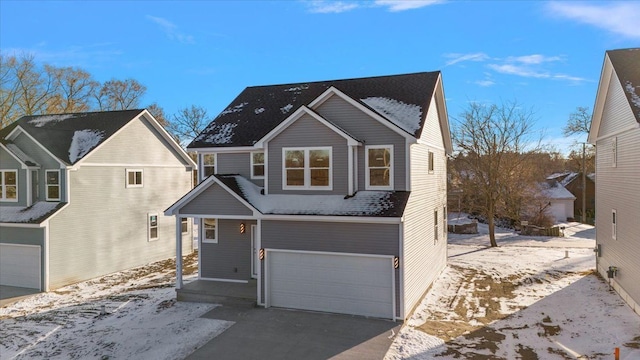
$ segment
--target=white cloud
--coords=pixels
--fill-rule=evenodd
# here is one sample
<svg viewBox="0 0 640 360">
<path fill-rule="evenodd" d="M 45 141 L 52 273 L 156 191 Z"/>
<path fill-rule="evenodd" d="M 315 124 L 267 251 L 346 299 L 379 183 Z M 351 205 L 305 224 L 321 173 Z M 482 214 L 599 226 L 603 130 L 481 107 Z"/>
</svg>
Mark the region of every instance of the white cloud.
<svg viewBox="0 0 640 360">
<path fill-rule="evenodd" d="M 394 12 L 416 9 L 444 2 L 441 0 L 377 0 L 373 3 L 377 6 L 387 7 L 389 11 Z"/>
<path fill-rule="evenodd" d="M 476 53 L 464 54 L 452 53 L 450 54 L 446 54 L 443 56 L 452 59 L 446 62 L 445 66 L 449 66 L 460 62 L 467 61 L 484 61 L 490 58 L 484 53 Z"/>
<path fill-rule="evenodd" d="M 538 78 L 548 78 L 551 76 L 547 73 L 535 71 L 531 69 L 526 66 L 511 64 L 489 64 L 488 67 L 497 72 L 505 74 L 518 75 L 518 76 Z"/>
<path fill-rule="evenodd" d="M 351 2 L 335 1 L 318 0 L 314 0 L 307 3 L 309 7 L 309 11 L 313 13 L 341 13 L 349 11 L 358 8 L 359 4 Z"/>
<path fill-rule="evenodd" d="M 548 65 L 546 64 L 564 60 L 564 56 L 548 56 L 536 54 L 521 56 L 512 56 L 508 57 L 500 63 L 487 64 L 489 68 L 499 73 L 530 78 L 561 80 L 568 81 L 577 84 L 588 80 L 584 78 L 565 74 L 557 73 L 547 70 Z"/>
<path fill-rule="evenodd" d="M 483 87 L 487 87 L 491 86 L 495 84 L 495 82 L 489 79 L 484 79 L 486 80 L 480 80 L 473 82 L 476 84 Z"/>
<path fill-rule="evenodd" d="M 343 1 L 321 0 L 306 1 L 310 13 L 341 13 L 350 11 L 355 9 L 362 8 L 378 7 L 385 8 L 391 12 L 397 12 L 416 9 L 445 2 L 442 0 L 375 0 L 373 3 L 360 1 Z"/>
<path fill-rule="evenodd" d="M 601 5 L 596 5 L 589 3 L 565 2 L 552 2 L 547 4 L 547 9 L 550 14 L 567 18 L 603 29 L 630 38 L 640 39 L 640 28 L 639 24 L 640 14 L 640 2 L 611 2 Z"/>
<path fill-rule="evenodd" d="M 513 62 L 518 62 L 526 64 L 540 64 L 545 62 L 549 62 L 558 61 L 562 60 L 562 57 L 558 56 L 554 56 L 548 57 L 543 55 L 537 54 L 533 54 L 531 55 L 522 56 L 514 57 L 508 57 L 506 61 Z"/>
<path fill-rule="evenodd" d="M 179 32 L 177 26 L 171 22 L 163 18 L 147 15 L 146 17 L 150 20 L 157 24 L 162 28 L 169 39 L 178 41 L 185 44 L 194 44 L 195 42 L 193 36 L 189 35 Z"/>
</svg>

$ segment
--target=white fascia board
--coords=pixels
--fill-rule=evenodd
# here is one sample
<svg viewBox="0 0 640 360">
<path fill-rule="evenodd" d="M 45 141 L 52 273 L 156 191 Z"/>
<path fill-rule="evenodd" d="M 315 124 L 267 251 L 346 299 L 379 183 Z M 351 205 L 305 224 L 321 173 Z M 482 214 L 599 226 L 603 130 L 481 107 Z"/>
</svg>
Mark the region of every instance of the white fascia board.
<svg viewBox="0 0 640 360">
<path fill-rule="evenodd" d="M 226 147 L 214 147 L 192 148 L 188 148 L 188 150 L 196 153 L 197 154 L 226 153 L 247 153 L 262 150 L 263 148 L 255 145 L 253 146 L 248 146 Z"/>
<path fill-rule="evenodd" d="M 587 140 L 590 144 L 595 144 L 598 139 L 598 135 L 604 109 L 604 104 L 607 98 L 609 86 L 614 70 L 608 55 L 605 52 L 605 58 L 603 64 L 594 106 L 593 108 L 591 124 Z"/>
<path fill-rule="evenodd" d="M 400 135 L 406 138 L 410 138 L 415 140 L 415 137 L 400 128 L 392 122 L 379 114 L 368 108 L 339 90 L 332 86 L 328 89 L 309 104 L 309 108 L 314 109 L 314 110 L 326 101 L 333 96 L 338 96 L 366 114 Z"/>
<path fill-rule="evenodd" d="M 280 215 L 267 214 L 260 216 L 260 220 L 299 221 L 331 222 L 354 223 L 372 223 L 395 224 L 401 224 L 401 218 L 395 217 L 377 217 L 355 216 L 333 216 L 311 215 Z"/>
<path fill-rule="evenodd" d="M 311 109 L 303 105 L 272 130 L 260 139 L 254 146 L 264 147 L 266 143 L 279 134 L 304 115 L 309 115 L 339 135 L 347 140 L 348 145 L 354 146 L 357 145 L 361 145 L 361 143 L 345 132 L 328 121 Z"/>
<path fill-rule="evenodd" d="M 0 222 L 0 226 L 3 227 L 24 228 L 41 228 L 45 227 L 45 222 L 43 222 L 38 224 L 32 223 L 6 223 Z"/>
<path fill-rule="evenodd" d="M 16 137 L 21 133 L 28 137 L 30 140 L 38 146 L 53 159 L 57 161 L 60 165 L 60 168 L 63 169 L 67 168 L 67 164 L 60 159 L 54 155 L 45 147 L 34 138 L 18 124 L 6 137 L 7 139 L 12 140 Z"/>
<path fill-rule="evenodd" d="M 433 102 L 435 99 L 438 118 L 440 123 L 441 133 L 446 154 L 450 156 L 453 152 L 453 148 L 450 130 L 449 126 L 448 115 L 445 98 L 443 85 L 442 80 L 442 74 L 439 74 L 436 84 L 434 94 L 432 98 Z M 425 118 L 426 120 L 426 113 Z"/>
</svg>

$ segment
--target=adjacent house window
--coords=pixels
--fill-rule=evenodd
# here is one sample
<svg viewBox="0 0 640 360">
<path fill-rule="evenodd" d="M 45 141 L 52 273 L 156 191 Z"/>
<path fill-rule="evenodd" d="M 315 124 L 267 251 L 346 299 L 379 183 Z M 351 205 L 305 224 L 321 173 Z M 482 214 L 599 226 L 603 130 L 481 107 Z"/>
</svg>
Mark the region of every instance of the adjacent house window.
<svg viewBox="0 0 640 360">
<path fill-rule="evenodd" d="M 215 168 L 216 163 L 216 159 L 215 154 L 203 154 L 202 157 L 202 166 L 203 174 L 202 178 L 205 178 L 216 173 Z"/>
<path fill-rule="evenodd" d="M 60 201 L 60 170 L 46 170 L 45 174 L 46 176 L 46 201 Z"/>
<path fill-rule="evenodd" d="M 264 179 L 265 167 L 264 152 L 251 152 L 251 179 Z"/>
<path fill-rule="evenodd" d="M 447 220 L 448 220 L 447 212 L 447 208 L 446 204 L 443 208 L 443 232 L 445 232 L 445 234 L 448 230 Z"/>
<path fill-rule="evenodd" d="M 126 186 L 127 188 L 138 187 L 143 187 L 143 170 L 139 169 L 127 169 L 126 172 Z"/>
<path fill-rule="evenodd" d="M 5 201 L 17 201 L 17 170 L 0 170 L 0 200 Z"/>
<path fill-rule="evenodd" d="M 217 219 L 209 218 L 205 218 L 203 221 L 203 242 L 208 243 L 217 243 Z"/>
<path fill-rule="evenodd" d="M 615 241 L 617 238 L 617 214 L 615 209 L 613 209 L 612 212 L 612 237 Z"/>
<path fill-rule="evenodd" d="M 428 153 L 428 170 L 430 173 L 434 172 L 434 153 L 430 151 Z"/>
<path fill-rule="evenodd" d="M 184 234 L 188 233 L 188 218 L 183 218 L 185 217 L 181 218 L 181 232 Z"/>
<path fill-rule="evenodd" d="M 148 217 L 148 240 L 150 241 L 159 239 L 158 238 L 158 215 L 156 214 L 149 214 Z"/>
<path fill-rule="evenodd" d="M 612 167 L 616 167 L 617 165 L 617 138 L 613 136 L 611 145 L 612 157 Z"/>
<path fill-rule="evenodd" d="M 365 159 L 365 166 L 367 169 L 365 184 L 367 190 L 393 190 L 393 146 L 390 145 L 378 146 L 366 146 L 365 149 L 366 154 Z"/>
<path fill-rule="evenodd" d="M 329 147 L 321 148 L 283 148 L 283 189 L 300 189 L 323 190 L 331 190 L 332 186 L 331 177 L 332 177 L 331 164 L 332 149 Z"/>
<path fill-rule="evenodd" d="M 434 210 L 434 244 L 438 239 L 439 231 L 438 222 L 439 218 L 438 213 L 438 209 Z"/>
</svg>

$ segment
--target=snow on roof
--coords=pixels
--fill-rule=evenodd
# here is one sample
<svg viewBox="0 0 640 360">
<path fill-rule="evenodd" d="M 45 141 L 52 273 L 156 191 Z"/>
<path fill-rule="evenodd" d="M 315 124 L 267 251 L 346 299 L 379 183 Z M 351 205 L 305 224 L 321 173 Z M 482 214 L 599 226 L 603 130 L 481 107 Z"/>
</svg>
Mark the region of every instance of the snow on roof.
<svg viewBox="0 0 640 360">
<path fill-rule="evenodd" d="M 556 179 L 560 177 L 566 176 L 572 173 L 570 172 L 562 172 L 560 173 L 554 173 L 546 177 L 547 180 L 552 180 Z"/>
<path fill-rule="evenodd" d="M 422 115 L 422 110 L 420 106 L 406 103 L 392 99 L 381 97 L 369 97 L 361 99 L 363 102 L 386 117 L 399 127 L 411 134 L 415 133 L 420 127 Z"/>
<path fill-rule="evenodd" d="M 284 114 L 288 113 L 293 107 L 293 105 L 292 104 L 288 104 L 285 106 L 280 108 L 281 112 Z"/>
<path fill-rule="evenodd" d="M 563 178 L 560 182 L 562 186 L 566 186 L 578 177 L 579 173 L 571 172 L 573 173 L 569 173 L 564 179 Z"/>
<path fill-rule="evenodd" d="M 262 188 L 258 186 L 241 176 L 228 176 L 235 180 L 246 200 L 263 214 L 314 215 L 343 215 L 358 216 L 377 215 L 395 206 L 391 198 L 391 192 L 385 191 L 360 191 L 350 198 L 346 198 L 342 195 L 297 195 L 277 194 L 261 195 Z"/>
<path fill-rule="evenodd" d="M 69 150 L 69 160 L 74 163 L 83 157 L 96 146 L 98 145 L 104 136 L 104 132 L 97 130 L 86 129 L 82 130 L 75 131 L 73 136 Z"/>
<path fill-rule="evenodd" d="M 241 103 L 232 107 L 230 107 L 224 110 L 221 114 L 222 115 L 229 114 L 227 113 L 232 113 L 241 112 L 246 104 L 247 106 L 248 104 L 248 102 L 244 102 L 242 103 Z"/>
<path fill-rule="evenodd" d="M 640 96 L 638 95 L 638 91 L 635 89 L 640 89 L 640 86 L 634 86 L 631 81 L 627 81 L 625 85 L 625 91 L 629 94 L 630 100 L 636 107 L 640 109 Z"/>
<path fill-rule="evenodd" d="M 236 123 L 224 123 L 219 126 L 215 122 L 211 125 L 218 128 L 217 131 L 206 131 L 200 134 L 195 140 L 199 141 L 203 141 L 212 144 L 226 144 L 230 143 L 232 138 L 234 134 L 234 129 L 239 125 Z"/>
<path fill-rule="evenodd" d="M 544 182 L 539 184 L 541 190 L 544 195 L 550 199 L 576 199 L 576 197 L 570 192 L 561 184 L 556 181 L 550 183 Z"/>
<path fill-rule="evenodd" d="M 20 206 L 4 206 L 0 207 L 0 223 L 40 223 L 47 217 L 55 212 L 63 203 L 55 202 L 37 202 L 28 207 Z"/>
<path fill-rule="evenodd" d="M 63 121 L 67 119 L 72 118 L 75 116 L 71 114 L 63 114 L 61 115 L 53 115 L 41 116 L 28 121 L 28 123 L 36 127 L 41 127 L 51 122 L 56 122 Z"/>
<path fill-rule="evenodd" d="M 254 109 L 254 112 L 256 115 L 261 113 L 265 111 L 265 108 L 263 107 L 259 108 Z"/>
</svg>

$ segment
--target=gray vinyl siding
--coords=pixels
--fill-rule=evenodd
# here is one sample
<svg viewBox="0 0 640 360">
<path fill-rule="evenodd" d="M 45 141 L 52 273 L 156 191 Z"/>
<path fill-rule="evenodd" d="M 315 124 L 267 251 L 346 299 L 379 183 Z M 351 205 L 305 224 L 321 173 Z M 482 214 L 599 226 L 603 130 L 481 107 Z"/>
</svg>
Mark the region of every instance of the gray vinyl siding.
<svg viewBox="0 0 640 360">
<path fill-rule="evenodd" d="M 275 221 L 263 220 L 261 226 L 261 247 L 267 249 L 286 249 L 293 250 L 349 253 L 399 256 L 399 225 L 392 224 L 347 223 L 292 221 Z M 400 306 L 399 285 L 399 273 L 396 269 L 396 301 L 397 307 L 396 312 L 398 315 Z M 265 295 L 263 286 L 261 296 L 263 300 Z M 264 260 L 260 263 L 264 270 Z M 264 271 L 262 271 L 262 281 L 264 281 Z"/>
<path fill-rule="evenodd" d="M 337 96 L 333 96 L 318 107 L 316 111 L 324 117 L 357 139 L 364 142 L 363 146 L 358 147 L 358 189 L 364 190 L 366 173 L 365 168 L 365 152 L 364 145 L 393 145 L 394 149 L 394 157 L 393 161 L 394 167 L 394 186 L 396 190 L 404 191 L 407 190 L 406 177 L 406 141 L 404 137 L 366 114 L 341 98 Z"/>
<path fill-rule="evenodd" d="M 404 316 L 407 317 L 415 306 L 422 298 L 428 288 L 446 266 L 447 250 L 447 238 L 446 225 L 443 220 L 443 209 L 446 203 L 446 158 L 443 150 L 434 149 L 422 144 L 412 144 L 410 150 L 411 174 L 411 184 L 412 188 L 408 203 L 405 209 L 403 226 L 404 242 L 403 255 L 401 259 L 404 276 Z M 434 152 L 434 173 L 428 173 L 428 151 Z M 438 209 L 438 240 L 435 240 L 434 213 Z"/>
<path fill-rule="evenodd" d="M 118 163 L 160 165 L 167 167 L 172 166 L 183 166 L 187 164 L 185 160 L 181 158 L 175 150 L 169 147 L 168 143 L 143 116 L 137 119 L 133 120 L 122 128 L 119 133 L 113 136 L 102 144 L 98 150 L 90 154 L 83 159 L 83 162 L 104 164 L 105 163 Z M 160 148 L 159 144 L 167 144 Z"/>
<path fill-rule="evenodd" d="M 622 86 L 616 74 L 614 73 L 609 84 L 607 96 L 603 109 L 602 119 L 597 137 L 602 137 L 628 128 L 633 125 L 637 124 L 635 117 L 634 117 Z"/>
<path fill-rule="evenodd" d="M 218 153 L 216 156 L 216 172 L 219 174 L 238 174 L 251 181 L 255 184 L 261 187 L 264 186 L 264 179 L 251 179 L 251 152 L 244 152 L 242 153 Z"/>
<path fill-rule="evenodd" d="M 605 138 L 596 143 L 596 172 L 597 176 L 596 187 L 596 242 L 602 246 L 602 257 L 597 258 L 599 271 L 606 279 L 608 266 L 616 266 L 619 270 L 613 282 L 623 289 L 633 300 L 636 304 L 640 304 L 640 251 L 640 225 L 638 221 L 640 210 L 640 127 L 616 135 L 617 141 L 617 158 L 616 167 L 612 167 L 611 138 Z M 627 123 L 634 120 L 628 104 L 624 104 L 624 113 L 620 108 L 616 116 L 612 115 L 602 118 L 601 127 L 606 125 L 605 129 L 612 129 L 618 127 L 617 123 Z M 621 92 L 614 93 L 610 92 L 605 105 L 605 109 L 609 108 L 609 102 L 613 103 L 620 99 L 627 100 Z M 612 209 L 616 209 L 617 221 L 617 235 L 614 241 L 612 234 Z M 635 310 L 640 313 L 640 309 Z"/>
<path fill-rule="evenodd" d="M 255 225 L 257 221 L 218 219 L 218 243 L 201 243 L 201 277 L 208 278 L 240 280 L 249 280 L 251 276 L 251 225 Z M 239 230 L 240 223 L 245 223 L 246 232 L 242 235 Z"/>
<path fill-rule="evenodd" d="M 19 162 L 10 154 L 3 148 L 0 148 L 0 170 L 17 170 L 17 202 L 13 201 L 0 201 L 1 206 L 27 206 L 27 190 L 26 170 L 21 168 L 21 163 Z"/>
<path fill-rule="evenodd" d="M 33 245 L 40 246 L 40 262 L 41 266 L 40 273 L 40 277 L 41 281 L 40 288 L 45 289 L 46 267 L 44 265 L 46 262 L 44 250 L 45 236 L 45 228 L 23 228 L 0 226 L 0 243 L 5 244 Z"/>
<path fill-rule="evenodd" d="M 217 184 L 213 184 L 180 209 L 180 213 L 192 215 L 241 215 L 252 216 L 253 212 L 233 196 L 223 189 Z"/>
<path fill-rule="evenodd" d="M 348 149 L 347 140 L 323 124 L 308 115 L 304 115 L 288 127 L 268 143 L 268 178 L 269 194 L 306 194 L 313 195 L 336 194 L 348 194 Z M 305 190 L 283 190 L 283 154 L 281 150 L 285 147 L 332 147 L 331 169 L 332 173 L 333 190 L 329 191 Z"/>
</svg>

